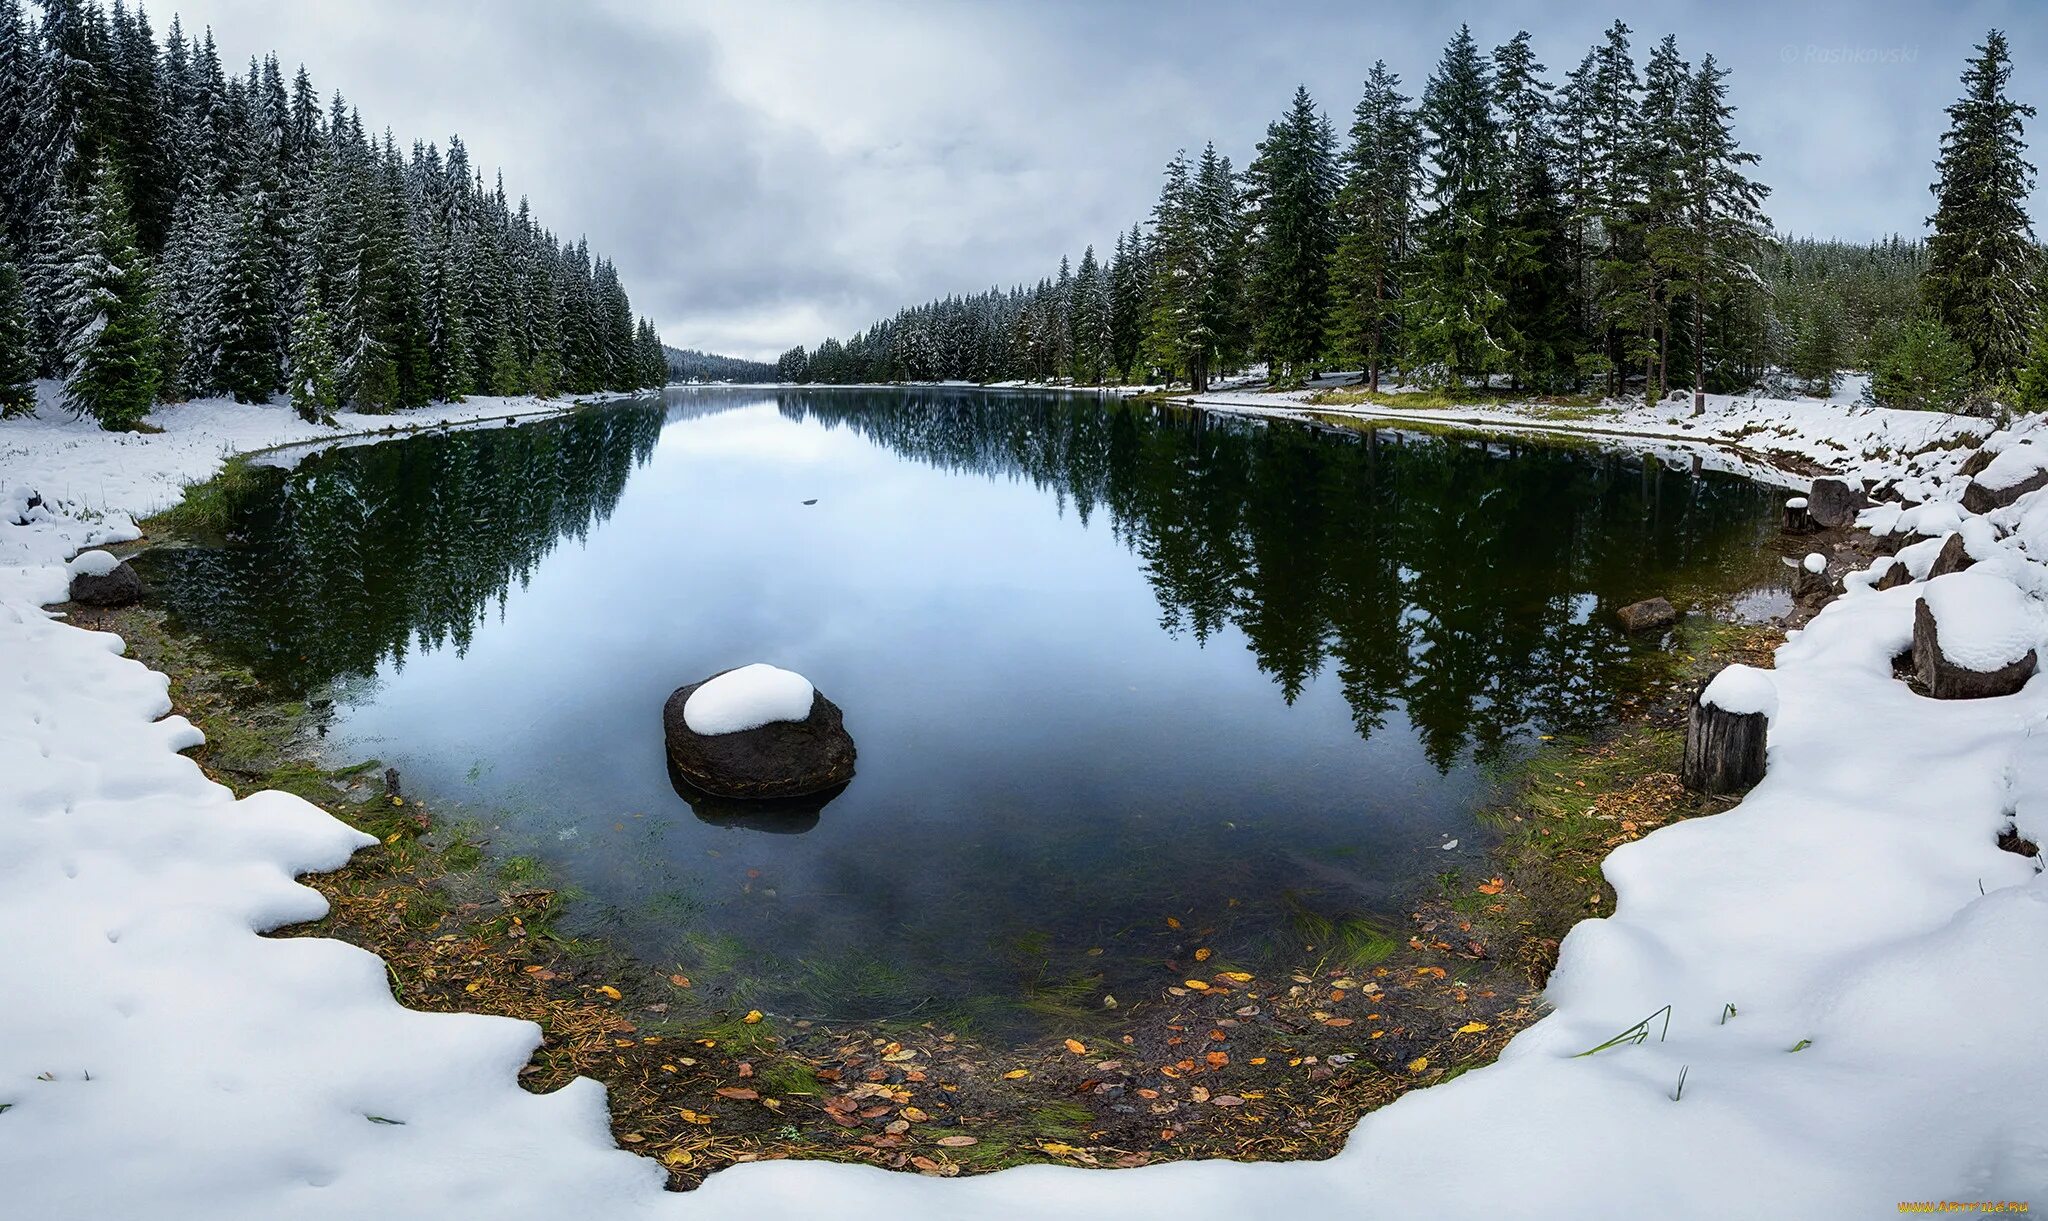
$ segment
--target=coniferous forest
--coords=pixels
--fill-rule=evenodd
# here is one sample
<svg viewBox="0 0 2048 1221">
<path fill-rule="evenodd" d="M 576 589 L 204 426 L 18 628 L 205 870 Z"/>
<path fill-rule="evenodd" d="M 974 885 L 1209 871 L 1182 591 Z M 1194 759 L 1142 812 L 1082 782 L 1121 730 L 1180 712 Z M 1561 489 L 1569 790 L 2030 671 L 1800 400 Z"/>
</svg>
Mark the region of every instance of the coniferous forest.
<svg viewBox="0 0 2048 1221">
<path fill-rule="evenodd" d="M 2005 37 L 1992 30 L 1966 66 L 1937 159 L 1929 239 L 1859 244 L 1773 235 L 1756 157 L 1738 142 L 1728 73 L 1710 53 L 1693 62 L 1666 36 L 1639 59 L 1629 26 L 1619 21 L 1561 77 L 1537 59 L 1526 31 L 1487 52 L 1462 26 L 1417 91 L 1383 62 L 1372 64 L 1347 126 L 1340 128 L 1301 88 L 1240 170 L 1212 144 L 1169 160 L 1152 214 L 1113 239 L 1105 259 L 1092 246 L 1035 284 L 944 298 L 903 310 L 855 336 L 788 350 L 775 366 L 782 380 L 821 383 L 945 380 L 1208 384 L 1260 364 L 1282 386 L 1330 369 L 1358 369 L 1362 384 L 1642 395 L 1653 402 L 1678 389 L 1831 394 L 1845 368 L 1870 370 L 1876 402 L 1914 408 L 2048 407 L 2048 268 L 2024 210 L 2033 182 L 2022 126 L 2035 110 L 2010 96 L 2012 67 Z"/>
<path fill-rule="evenodd" d="M 340 408 L 379 412 L 474 394 L 558 394 L 662 385 L 669 375 L 653 324 L 635 317 L 615 266 L 582 241 L 559 238 L 473 164 L 460 137 L 401 150 L 390 131 L 374 132 L 339 91 L 323 99 L 302 67 L 288 80 L 276 54 L 230 71 L 208 32 L 190 37 L 175 19 L 159 41 L 143 11 L 85 0 L 0 1 L 0 412 L 32 409 L 36 377 L 61 379 L 65 403 L 113 428 L 138 423 L 154 404 L 220 394 L 254 402 L 285 394 L 304 417 L 323 418 Z"/>
</svg>

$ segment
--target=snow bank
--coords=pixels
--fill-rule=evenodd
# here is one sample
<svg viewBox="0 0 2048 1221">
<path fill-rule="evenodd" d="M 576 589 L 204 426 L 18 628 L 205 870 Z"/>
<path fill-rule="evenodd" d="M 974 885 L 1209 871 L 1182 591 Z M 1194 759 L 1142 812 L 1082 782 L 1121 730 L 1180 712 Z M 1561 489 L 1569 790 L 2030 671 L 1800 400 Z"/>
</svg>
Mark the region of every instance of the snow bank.
<svg viewBox="0 0 2048 1221">
<path fill-rule="evenodd" d="M 375 957 L 328 940 L 262 940 L 254 931 L 319 915 L 322 900 L 292 875 L 337 864 L 363 839 L 296 798 L 270 793 L 238 802 L 175 752 L 196 734 L 166 710 L 165 679 L 120 656 L 120 641 L 70 628 L 37 605 L 64 596 L 64 558 L 239 447 L 292 439 L 297 425 L 273 412 L 260 428 L 223 406 L 163 413 L 167 436 L 116 440 L 47 421 L 0 423 L 0 491 L 39 486 L 58 498 L 24 527 L 0 524 L 0 1105 L 0 1171 L 10 1214 L 30 1218 L 553 1218 L 566 1214 L 752 1221 L 836 1214 L 1005 1221 L 1100 1216 L 1353 1215 L 1364 1200 L 1386 1216 L 1755 1218 L 1896 1215 L 1901 1201 L 2048 1199 L 2048 909 L 2037 862 L 1995 847 L 2010 822 L 2038 837 L 2048 823 L 2048 683 L 1996 701 L 1928 701 L 1892 676 L 1891 660 L 1910 639 L 1916 598 L 1932 595 L 1990 657 L 2015 648 L 2044 568 L 2048 496 L 2000 509 L 1986 555 L 1969 572 L 1879 592 L 1856 583 L 1778 651 L 1775 669 L 1716 681 L 1717 705 L 1773 709 L 1771 772 L 1733 811 L 1663 827 L 1607 859 L 1617 910 L 1571 930 L 1547 995 L 1554 1012 L 1512 1041 L 1498 1062 L 1367 1115 L 1339 1157 L 1317 1164 L 1194 1162 L 1120 1171 L 1035 1167 L 952 1181 L 813 1162 L 754 1163 L 722 1171 L 690 1196 L 665 1195 L 654 1164 L 613 1149 L 599 1088 L 583 1081 L 545 1097 L 522 1092 L 514 1076 L 539 1036 L 523 1021 L 404 1011 Z M 1965 426 L 1928 412 L 1911 422 L 1831 408 L 1854 424 L 1817 425 L 1809 408 L 1721 404 L 1700 429 L 1725 436 L 1738 422 L 1795 450 L 1856 437 L 1939 440 Z M 1962 448 L 1894 449 L 1886 470 L 1937 493 L 1954 487 Z M 1669 1036 L 1580 1056 L 1669 1005 Z"/>
<path fill-rule="evenodd" d="M 1963 669 L 1991 673 L 2019 661 L 2039 647 L 2042 634 L 2042 618 L 2039 607 L 2012 584 L 1990 572 L 1974 569 L 1948 574 L 1926 583 L 1922 595 L 1935 622 L 1942 655 Z"/>
<path fill-rule="evenodd" d="M 799 674 L 764 663 L 755 663 L 728 671 L 703 683 L 684 704 L 684 722 L 692 732 L 706 736 L 741 732 L 775 722 L 807 720 L 813 707 L 815 690 L 810 681 Z"/>
</svg>

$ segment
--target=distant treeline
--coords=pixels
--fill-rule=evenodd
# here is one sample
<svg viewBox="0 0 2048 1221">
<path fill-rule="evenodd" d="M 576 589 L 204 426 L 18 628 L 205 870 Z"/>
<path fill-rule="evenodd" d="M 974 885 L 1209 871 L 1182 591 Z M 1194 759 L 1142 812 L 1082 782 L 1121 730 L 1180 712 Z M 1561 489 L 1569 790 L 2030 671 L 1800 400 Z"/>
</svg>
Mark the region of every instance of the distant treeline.
<svg viewBox="0 0 2048 1221">
<path fill-rule="evenodd" d="M 1190 383 L 1264 364 L 1279 385 L 1328 369 L 1362 369 L 1361 381 L 1536 391 L 1640 392 L 1655 400 L 1677 385 L 1731 393 L 1768 383 L 1777 369 L 1806 392 L 1829 393 L 1843 367 L 1872 369 L 1879 400 L 1908 407 L 1970 408 L 1994 399 L 2048 407 L 2048 314 L 2040 309 L 2042 263 L 2023 205 L 2033 180 L 2020 125 L 2034 110 L 2006 96 L 2012 70 L 2004 36 L 1992 30 L 1969 63 L 1940 153 L 1932 238 L 1861 245 L 1773 238 L 1761 205 L 1768 189 L 1749 175 L 1758 158 L 1737 143 L 1725 71 L 1710 54 L 1693 65 L 1666 36 L 1638 69 L 1627 26 L 1618 20 L 1561 82 L 1550 81 L 1523 32 L 1486 55 L 1461 27 L 1414 105 L 1385 63 L 1373 64 L 1344 139 L 1301 89 L 1241 173 L 1211 145 L 1198 157 L 1174 156 L 1150 218 L 1117 237 L 1107 260 L 1091 247 L 1036 284 L 945 298 L 906 309 L 852 337 L 789 350 L 776 363 L 781 380 L 835 383 L 941 380 Z"/>
<path fill-rule="evenodd" d="M 696 350 L 664 347 L 669 380 L 689 382 L 769 382 L 777 380 L 777 367 L 771 363 L 712 354 Z"/>
<path fill-rule="evenodd" d="M 338 91 L 324 104 L 302 68 L 288 84 L 275 54 L 250 62 L 244 74 L 225 72 L 211 34 L 189 39 L 175 19 L 160 46 L 142 9 L 77 0 L 43 0 L 33 16 L 16 0 L 0 0 L 0 412 L 32 407 L 35 377 L 61 378 L 67 403 L 113 427 L 136 423 L 154 403 L 222 393 L 257 402 L 284 391 L 308 419 L 345 407 L 378 412 L 471 394 L 570 393 L 660 385 L 667 374 L 654 326 L 635 317 L 614 265 L 579 241 L 561 240 L 473 168 L 460 137 L 401 151 L 389 131 L 374 136 Z"/>
</svg>

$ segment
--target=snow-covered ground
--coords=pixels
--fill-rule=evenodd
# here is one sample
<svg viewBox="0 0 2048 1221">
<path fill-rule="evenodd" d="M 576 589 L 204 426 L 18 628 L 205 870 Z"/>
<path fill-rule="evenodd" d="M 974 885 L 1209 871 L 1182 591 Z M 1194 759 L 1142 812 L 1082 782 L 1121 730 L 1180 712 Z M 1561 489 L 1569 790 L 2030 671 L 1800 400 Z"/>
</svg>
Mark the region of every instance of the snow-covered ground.
<svg viewBox="0 0 2048 1221">
<path fill-rule="evenodd" d="M 1441 409 L 1310 403 L 1314 395 L 1353 388 L 1354 376 L 1330 377 L 1308 388 L 1293 391 L 1221 390 L 1190 398 L 1207 407 L 1246 413 L 1299 418 L 1314 414 L 1473 427 L 1497 431 L 1544 432 L 1615 440 L 1617 444 L 1671 458 L 1698 452 L 1717 467 L 1801 488 L 1808 480 L 1796 470 L 1804 464 L 1855 477 L 1889 479 L 1934 475 L 1954 468 L 1942 455 L 1987 437 L 1993 426 L 1982 418 L 1855 405 L 1858 391 L 1838 390 L 1835 400 L 1708 395 L 1704 414 L 1693 417 L 1689 397 L 1652 407 L 1635 402 L 1585 409 L 1563 409 L 1538 405 L 1463 406 Z"/>
<path fill-rule="evenodd" d="M 1186 1163 L 1116 1171 L 1034 1167 L 961 1180 L 819 1163 L 756 1163 L 723 1171 L 690 1196 L 665 1195 L 654 1163 L 613 1148 L 598 1087 L 588 1081 L 539 1097 L 515 1083 L 539 1032 L 509 1018 L 411 1013 L 396 1004 L 376 958 L 330 940 L 259 938 L 258 931 L 319 915 L 323 901 L 293 875 L 342 863 L 362 838 L 298 798 L 273 793 L 236 801 L 178 753 L 198 735 L 168 711 L 165 679 L 122 657 L 118 639 L 72 628 L 41 606 L 65 596 L 65 558 L 79 546 L 133 535 L 132 521 L 236 451 L 310 435 L 287 411 L 211 403 L 163 411 L 160 437 L 107 437 L 62 417 L 0 422 L 0 1101 L 0 1183 L 6 1216 L 32 1219 L 366 1217 L 988 1218 L 1309 1216 L 1836 1217 L 1895 1215 L 1901 1202 L 2048 1199 L 2048 889 L 2035 862 L 1994 846 L 2008 822 L 2037 843 L 2048 834 L 2048 683 L 1996 700 L 1933 702 L 1891 677 L 1924 584 L 1876 592 L 1862 579 L 1782 648 L 1769 674 L 1744 677 L 1743 706 L 1773 707 L 1769 775 L 1734 811 L 1661 829 L 1609 858 L 1619 910 L 1572 930 L 1549 994 L 1556 1011 L 1512 1042 L 1501 1061 L 1367 1115 L 1340 1157 L 1319 1164 Z M 1451 421 L 1641 432 L 1684 448 L 1706 439 L 1906 478 L 1923 506 L 1870 509 L 1871 525 L 1963 532 L 1977 566 L 1935 582 L 2001 587 L 1958 620 L 1989 655 L 2048 645 L 2048 489 L 1981 517 L 1960 507 L 1967 446 L 1938 447 L 1982 425 L 1940 417 L 1730 399 L 1701 419 L 1638 409 L 1590 423 L 1458 410 Z M 2048 462 L 2048 430 L 2038 418 L 1988 437 L 2008 489 Z M 477 402 L 401 418 L 436 425 L 514 409 Z M 1223 395 L 1237 410 L 1296 412 L 1273 396 Z M 1578 1057 L 1647 1018 L 1647 1039 Z"/>
</svg>

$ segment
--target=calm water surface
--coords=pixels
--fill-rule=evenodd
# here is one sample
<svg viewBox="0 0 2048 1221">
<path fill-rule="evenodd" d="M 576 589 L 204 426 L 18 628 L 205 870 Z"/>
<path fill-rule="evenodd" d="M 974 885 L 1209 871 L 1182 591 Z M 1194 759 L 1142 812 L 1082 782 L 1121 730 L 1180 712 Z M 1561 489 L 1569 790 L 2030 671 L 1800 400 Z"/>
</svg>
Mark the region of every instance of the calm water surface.
<svg viewBox="0 0 2048 1221">
<path fill-rule="evenodd" d="M 1364 950 L 1440 872 L 1476 864 L 1487 762 L 1596 716 L 1631 649 L 1608 612 L 1695 570 L 1753 554 L 1770 529 L 1772 493 L 1732 478 L 1690 475 L 1611 453 L 1264 424 L 1075 396 L 942 390 L 786 392 L 700 389 L 542 423 L 339 449 L 274 473 L 238 514 L 232 546 L 153 552 L 148 573 L 181 620 L 285 690 L 332 700 L 336 758 L 379 757 L 441 816 L 475 819 L 496 860 L 529 856 L 582 895 L 573 924 L 774 1010 L 831 1017 L 970 1011 L 1013 1027 L 1035 1010 L 1157 989 L 1166 960 L 1202 944 L 1247 967 L 1296 959 L 1310 944 Z M 861 753 L 856 781 L 817 816 L 730 820 L 681 801 L 665 772 L 659 710 L 674 687 L 755 659 L 801 670 L 842 706 Z"/>
</svg>

